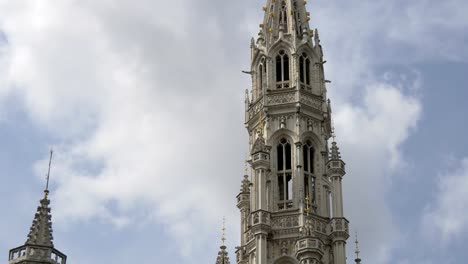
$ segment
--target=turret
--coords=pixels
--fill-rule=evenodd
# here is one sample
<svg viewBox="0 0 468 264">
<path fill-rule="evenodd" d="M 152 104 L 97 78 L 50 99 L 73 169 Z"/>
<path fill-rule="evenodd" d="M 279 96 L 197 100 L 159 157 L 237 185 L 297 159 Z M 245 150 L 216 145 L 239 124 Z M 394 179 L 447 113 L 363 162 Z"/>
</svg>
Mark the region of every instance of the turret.
<svg viewBox="0 0 468 264">
<path fill-rule="evenodd" d="M 251 66 L 249 73 L 252 78 L 251 99 L 246 94 L 246 115 L 245 126 L 248 131 L 252 173 L 249 184 L 250 189 L 244 188 L 237 197 L 238 206 L 241 211 L 241 245 L 237 249 L 237 264 L 299 263 L 303 264 L 320 263 L 344 264 L 346 257 L 344 253 L 344 246 L 347 236 L 346 230 L 348 223 L 343 216 L 341 182 L 344 172 L 344 162 L 340 159 L 336 141 L 329 151 L 328 140 L 331 136 L 331 107 L 327 97 L 325 76 L 323 67 L 324 61 L 318 31 L 311 30 L 309 23 L 310 13 L 306 11 L 306 0 L 267 0 L 263 9 L 265 13 L 256 42 L 250 45 L 252 53 Z"/>
<path fill-rule="evenodd" d="M 342 182 L 343 177 L 345 174 L 345 163 L 342 161 L 338 146 L 335 140 L 333 140 L 331 149 L 330 158 L 327 164 L 327 173 L 331 180 L 333 189 L 333 197 L 332 201 L 333 211 L 333 217 L 331 223 L 331 235 L 333 251 L 335 259 L 335 264 L 345 264 L 346 255 L 345 251 L 346 241 L 349 237 L 349 223 L 343 215 L 343 205 Z"/>
</svg>

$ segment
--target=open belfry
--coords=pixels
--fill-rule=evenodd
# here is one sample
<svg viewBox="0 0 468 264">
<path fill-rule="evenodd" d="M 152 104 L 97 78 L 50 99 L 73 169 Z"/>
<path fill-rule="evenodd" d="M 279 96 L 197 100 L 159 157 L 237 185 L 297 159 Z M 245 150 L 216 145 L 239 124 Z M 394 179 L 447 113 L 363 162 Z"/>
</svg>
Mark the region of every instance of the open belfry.
<svg viewBox="0 0 468 264">
<path fill-rule="evenodd" d="M 326 80 L 324 76 L 324 59 L 318 31 L 309 27 L 310 13 L 306 11 L 307 2 L 303 0 L 268 0 L 263 9 L 265 14 L 257 39 L 251 41 L 251 69 L 249 73 L 252 78 L 252 90 L 246 92 L 245 105 L 246 109 L 245 122 L 249 135 L 249 143 L 250 153 L 248 162 L 251 167 L 251 173 L 246 173 L 236 202 L 241 214 L 241 227 L 240 246 L 236 248 L 236 263 L 243 264 L 346 264 L 346 242 L 349 237 L 349 221 L 344 217 L 343 208 L 342 179 L 345 174 L 345 164 L 342 159 L 335 139 L 331 118 L 331 106 L 327 96 Z M 358 256 L 356 262 L 361 261 Z"/>
</svg>

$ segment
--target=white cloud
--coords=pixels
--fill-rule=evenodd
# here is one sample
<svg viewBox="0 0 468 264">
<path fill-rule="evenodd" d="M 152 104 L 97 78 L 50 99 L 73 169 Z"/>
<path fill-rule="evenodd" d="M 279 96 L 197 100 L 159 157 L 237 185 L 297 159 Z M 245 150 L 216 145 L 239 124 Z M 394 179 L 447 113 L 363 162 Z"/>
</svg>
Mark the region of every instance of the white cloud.
<svg viewBox="0 0 468 264">
<path fill-rule="evenodd" d="M 346 214 L 349 218 L 353 227 L 359 234 L 365 259 L 377 263 L 388 263 L 391 259 L 391 251 L 400 239 L 399 228 L 394 223 L 392 213 L 385 198 L 392 181 L 391 176 L 395 170 L 404 167 L 399 148 L 416 126 L 421 113 L 421 104 L 417 98 L 403 94 L 399 88 L 383 83 L 375 83 L 366 87 L 362 107 L 350 104 L 341 105 L 335 113 L 335 117 L 339 143 L 345 161 L 348 165 L 348 174 L 344 180 L 346 200 Z"/>
<path fill-rule="evenodd" d="M 422 231 L 424 237 L 433 239 L 435 243 L 442 246 L 446 245 L 451 241 L 455 241 L 468 232 L 468 158 L 465 158 L 456 164 L 456 169 L 443 173 L 438 177 L 437 188 L 433 196 L 433 201 L 426 207 L 422 220 Z"/>
</svg>

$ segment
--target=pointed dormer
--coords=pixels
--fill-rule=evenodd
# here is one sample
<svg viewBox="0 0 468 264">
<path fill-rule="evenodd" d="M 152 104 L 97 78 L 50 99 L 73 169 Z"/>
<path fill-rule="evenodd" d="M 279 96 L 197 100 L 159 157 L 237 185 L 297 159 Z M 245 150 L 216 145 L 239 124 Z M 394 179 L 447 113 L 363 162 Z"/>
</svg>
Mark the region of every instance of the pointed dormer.
<svg viewBox="0 0 468 264">
<path fill-rule="evenodd" d="M 49 206 L 50 205 L 48 184 L 48 180 L 47 183 L 43 198 L 41 199 L 32 223 L 27 240 L 24 245 L 10 250 L 9 257 L 9 264 L 28 264 L 32 263 L 39 264 L 66 264 L 66 255 L 55 249 L 53 242 L 53 235 L 51 210 Z M 49 178 L 50 174 L 50 161 L 49 163 L 49 171 L 47 179 Z M 52 151 L 51 153 L 51 159 L 52 157 Z"/>
</svg>

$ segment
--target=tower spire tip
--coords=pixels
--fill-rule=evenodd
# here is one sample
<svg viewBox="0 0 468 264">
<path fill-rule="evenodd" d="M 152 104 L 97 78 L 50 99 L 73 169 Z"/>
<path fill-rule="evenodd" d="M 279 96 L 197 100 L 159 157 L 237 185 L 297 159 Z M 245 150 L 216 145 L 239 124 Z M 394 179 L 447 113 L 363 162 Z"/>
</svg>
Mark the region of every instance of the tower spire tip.
<svg viewBox="0 0 468 264">
<path fill-rule="evenodd" d="M 225 228 L 226 220 L 224 216 L 223 218 L 222 232 L 222 236 L 221 238 L 222 242 L 222 246 L 225 246 L 226 236 L 226 226 Z"/>
<path fill-rule="evenodd" d="M 46 180 L 46 186 L 44 191 L 47 196 L 49 193 L 49 185 L 50 177 L 51 167 L 53 155 L 53 149 L 51 149 L 50 152 L 49 164 L 48 169 Z"/>
</svg>

